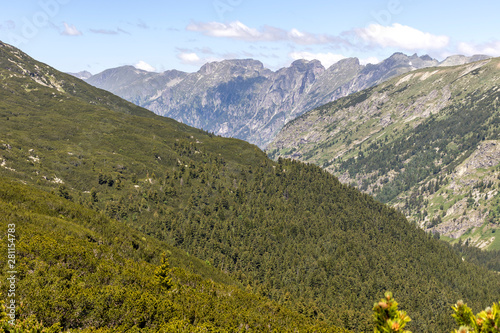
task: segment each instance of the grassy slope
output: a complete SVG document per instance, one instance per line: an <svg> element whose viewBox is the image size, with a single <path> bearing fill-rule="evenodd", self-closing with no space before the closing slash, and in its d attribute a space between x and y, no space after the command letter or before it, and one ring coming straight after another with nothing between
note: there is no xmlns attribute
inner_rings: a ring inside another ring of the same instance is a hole
<svg viewBox="0 0 500 333"><path fill-rule="evenodd" d="M89 168L79 168L80 165L93 166L93 170L105 169L110 165L127 164L130 169L121 171L126 174L133 174L144 178L149 173L178 165L179 154L173 148L180 141L184 144L202 144L208 151L216 151L221 158L231 161L235 165L257 165L267 158L257 147L235 139L223 139L182 124L168 118L156 116L151 112L136 106L102 90L95 88L76 79L35 61L24 54L11 50L5 54L5 46L0 58L0 76L7 79L1 81L0 98L0 130L2 134L0 149L5 150L2 156L6 167L15 163L18 167L16 176L34 180L33 173L38 174L37 181L43 177L54 180L54 172L63 180L78 185L79 190L90 190L88 186L91 177ZM41 85L34 81L33 76L39 80L52 81L59 90ZM15 66L4 57L18 59L13 56L20 57L19 64Z"/></svg>

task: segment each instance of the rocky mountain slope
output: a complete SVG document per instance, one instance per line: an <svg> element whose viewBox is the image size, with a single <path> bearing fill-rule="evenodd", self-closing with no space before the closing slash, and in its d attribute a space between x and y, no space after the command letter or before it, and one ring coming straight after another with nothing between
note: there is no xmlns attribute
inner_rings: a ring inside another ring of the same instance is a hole
<svg viewBox="0 0 500 333"><path fill-rule="evenodd" d="M160 115L171 117L186 124L223 136L239 138L264 147L271 141L284 124L307 111L336 99L380 83L395 76L420 68L439 65L438 61L427 56L407 56L401 53L397 53L378 64L360 65L358 58L344 59L325 69L319 61L296 60L288 67L280 69L274 72L264 67L261 62L253 60L230 60L208 63L195 73L184 73L176 71L168 71L161 73L146 72L129 66L110 69L86 79L88 83L111 92ZM454 61L468 61L468 58L462 57ZM444 65L453 61L445 60Z"/></svg>
<svg viewBox="0 0 500 333"><path fill-rule="evenodd" d="M448 244L437 240L408 222L402 214L353 188L342 184L335 177L316 166L287 160L273 162L257 147L241 140L215 136L153 113L38 62L14 48L0 43L0 199L2 228L12 221L20 225L16 237L20 240L19 297L24 303L23 316L34 314L45 323L60 322L64 328L106 328L112 331L124 331L148 327L156 331L165 325L185 325L182 331L211 330L215 331L262 330L293 331L291 325L302 331L339 331L336 326L363 332L373 331L371 311L374 301L386 290L392 290L413 316L408 329L421 332L449 331L454 325L447 306L462 298L473 308L483 308L500 297L500 275L474 264ZM165 267L157 274L161 246L173 250L171 273ZM172 277L173 286L163 278ZM183 260L187 256L201 259Z"/></svg>
<svg viewBox="0 0 500 333"><path fill-rule="evenodd" d="M439 67L454 66L461 65L473 62L475 62L488 59L490 57L483 55L476 55L468 57L467 56L459 55L454 55L448 57L437 66L441 66Z"/></svg>
<svg viewBox="0 0 500 333"><path fill-rule="evenodd" d="M317 108L288 123L268 147L269 154L275 158L283 156L317 164L336 175L345 183L351 184L398 208L422 227L445 236L450 240L461 239L481 247L500 248L500 241L496 235L500 221L499 200L500 156L499 152L500 116L498 101L500 94L500 59L490 59L454 67L442 67L421 69L403 75L379 85Z"/></svg>

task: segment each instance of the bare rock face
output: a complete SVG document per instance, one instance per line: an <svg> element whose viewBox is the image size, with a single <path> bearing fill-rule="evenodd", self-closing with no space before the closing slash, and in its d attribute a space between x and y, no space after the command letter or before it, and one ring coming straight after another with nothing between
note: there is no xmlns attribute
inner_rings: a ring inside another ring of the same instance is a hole
<svg viewBox="0 0 500 333"><path fill-rule="evenodd" d="M375 85L395 76L422 67L435 66L439 63L428 56L407 56L401 53L397 53L377 65L362 66L357 58L344 59L325 69L319 61L296 60L288 67L273 71L265 68L261 62L250 59L227 60L205 64L196 73L185 73L177 71L169 71L162 73L154 73L143 71L127 66L108 70L86 79L88 83L111 92L158 114L170 117L188 124L220 135L240 138L265 148L287 122L314 108L355 92Z"/></svg>
<svg viewBox="0 0 500 333"><path fill-rule="evenodd" d="M481 144L475 152L462 164L456 168L456 175L460 177L474 173L477 169L482 168L486 169L498 165L500 162L500 144L495 141L488 141Z"/></svg>
<svg viewBox="0 0 500 333"><path fill-rule="evenodd" d="M495 209L495 196L499 193L495 186L490 185L498 182L498 175L494 168L500 164L500 143L496 140L489 140L480 143L476 150L462 163L455 168L454 172L449 175L450 183L447 187L451 190L455 197L468 196L455 202L451 207L447 209L445 216L454 217L445 220L434 228L437 231L452 238L458 238L468 232L475 231L482 227L487 230L490 230L487 226L489 222L495 221L490 212ZM486 247L493 241L495 237L486 238L477 236L470 238L473 244L480 247ZM486 184L486 189L481 191L481 184Z"/></svg>
<svg viewBox="0 0 500 333"><path fill-rule="evenodd" d="M77 73L67 73L80 79L83 80L89 79L93 75L89 72L87 71L81 71Z"/></svg>

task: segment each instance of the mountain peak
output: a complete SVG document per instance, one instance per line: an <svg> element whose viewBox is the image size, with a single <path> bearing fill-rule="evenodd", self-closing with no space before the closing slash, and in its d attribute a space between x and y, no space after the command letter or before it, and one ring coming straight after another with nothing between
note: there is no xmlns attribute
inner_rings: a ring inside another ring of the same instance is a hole
<svg viewBox="0 0 500 333"><path fill-rule="evenodd" d="M421 56L420 59L426 61L430 61L434 60L434 59L430 57L430 56L426 54L426 55Z"/></svg>
<svg viewBox="0 0 500 333"><path fill-rule="evenodd" d="M73 73L68 72L67 74L71 75L80 79L85 80L91 77L92 77L92 73L91 73L87 71L79 71L81 72Z"/></svg>
<svg viewBox="0 0 500 333"><path fill-rule="evenodd" d="M362 66L358 58L345 58L332 65L327 69L317 60L309 60L301 59L291 62L289 66L274 70L267 69L260 61L249 59L234 59L210 62L203 65L197 72L187 73L170 71L163 73L151 73L140 75L127 74L104 77L94 76L86 81L98 87L105 89L159 114L172 117L189 125L202 128L226 136L236 137L264 147L277 133L285 123L307 111L349 94L375 85L395 76L420 68L437 66L438 62L426 55L420 57L416 54L410 57L398 51L383 62Z"/></svg>
<svg viewBox="0 0 500 333"><path fill-rule="evenodd" d="M290 68L294 68L300 71L304 71L315 68L319 68L324 69L324 67L319 60L313 59L314 60L298 59L291 63Z"/></svg>
<svg viewBox="0 0 500 333"><path fill-rule="evenodd" d="M351 58L346 58L342 59L335 63L330 66L329 68L335 67L346 66L359 66L360 64L360 62L358 58L354 57L349 57Z"/></svg>
<svg viewBox="0 0 500 333"><path fill-rule="evenodd" d="M265 69L263 63L257 60L251 59L227 59L229 60L216 61L207 63L202 66L198 72L198 73L206 75L212 74L224 68L235 68L252 69L258 71Z"/></svg>
<svg viewBox="0 0 500 333"><path fill-rule="evenodd" d="M453 66L462 65L467 63L474 62L491 58L491 56L483 55L475 55L471 56L459 55L451 55L453 56L449 56L438 65L441 66Z"/></svg>
<svg viewBox="0 0 500 333"><path fill-rule="evenodd" d="M392 54L388 59L395 58L409 58L409 56L401 52L396 52ZM416 57L416 54L415 55Z"/></svg>
<svg viewBox="0 0 500 333"><path fill-rule="evenodd" d="M409 56L401 52L397 52L382 62L381 64L390 66L395 67L393 66L398 66L409 67L414 69L418 69L427 67L431 67L439 65L439 62L435 59L432 58L428 55L424 55L419 57L416 53L411 56Z"/></svg>

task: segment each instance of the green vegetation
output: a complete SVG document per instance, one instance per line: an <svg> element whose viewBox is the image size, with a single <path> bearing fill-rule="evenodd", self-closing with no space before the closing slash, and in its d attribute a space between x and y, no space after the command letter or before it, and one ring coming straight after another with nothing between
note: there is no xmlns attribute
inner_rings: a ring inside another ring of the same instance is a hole
<svg viewBox="0 0 500 333"><path fill-rule="evenodd" d="M374 324L374 333L396 332L405 333L412 333L409 331L404 329L407 323L411 321L410 317L403 311L398 311L398 303L394 299L391 292L385 292L385 298L374 304L373 310Z"/></svg>
<svg viewBox="0 0 500 333"><path fill-rule="evenodd" d="M451 333L496 333L500 332L500 307L498 303L493 303L493 307L488 307L476 315L473 314L472 309L467 306L461 299L452 308L454 311L453 317L460 328ZM389 333L393 332L408 333L412 332L403 329L411 320L405 311L398 311L397 307L398 303L393 299L391 292L386 292L385 297L379 302L374 304L373 310L374 328L374 333Z"/></svg>
<svg viewBox="0 0 500 333"><path fill-rule="evenodd" d="M492 271L500 272L500 251L497 250L483 251L473 246L469 246L468 241L462 244L461 240L453 245L453 249L457 252L457 254L465 258L469 262L473 263L477 265L485 267Z"/></svg>
<svg viewBox="0 0 500 333"><path fill-rule="evenodd" d="M500 93L496 84L499 78L500 59L493 59L488 61L449 68L430 68L419 70L391 80L383 84L338 100L311 111L288 124L268 148L270 158L291 157L317 164L338 176L345 182L375 196L379 201L393 205L421 227L431 232L446 236L453 241L461 239L481 248L500 249L494 230L500 229L497 196L500 188L498 148L500 133L500 117L498 101ZM471 227L470 234L464 232Z"/></svg>
<svg viewBox="0 0 500 333"><path fill-rule="evenodd" d="M404 172L398 172L397 176L382 186L377 194L377 198L383 202L389 202L397 197L401 193L409 190L428 177L439 173L443 167L448 170L452 170L469 156L477 147L480 141L499 138L500 131L500 113L492 114L492 110L496 110L496 100L498 95L493 92L476 91L464 96L464 103L445 108L440 112L444 115L439 118L432 116L424 121L415 128L405 130L398 138L387 145L382 145L377 148L368 149L356 159L350 158L342 162L339 167L339 172L348 171L351 178L355 178L358 173L369 174L376 171L380 174L386 174L391 170L404 170ZM441 160L440 164L434 163Z"/></svg>
<svg viewBox="0 0 500 333"><path fill-rule="evenodd" d="M20 311L21 319L32 314L46 325L58 323L65 329L94 328L117 330L140 328L161 329L176 325L187 331L198 329L228 331L247 328L256 331L295 328L305 331L342 331L338 327L364 332L373 330L369 304L381 292L392 289L413 314L408 329L421 332L449 331L454 325L446 307L461 298L476 307L484 307L500 297L500 276L484 267L462 260L457 250L410 224L401 213L346 185L318 167L288 160L271 161L256 147L239 140L221 138L149 113L47 67L0 45L0 85L0 167L3 228L12 220L18 226L20 265L19 292L26 310ZM20 68L31 68L34 75L9 76L16 67L4 58L18 59ZM34 78L52 77L65 91L37 84Z"/></svg>
<svg viewBox="0 0 500 333"><path fill-rule="evenodd" d="M1 178L0 183L0 233L6 236L8 225L15 225L16 245L16 277L17 331L4 326L7 332L25 332L26 326L42 328L41 322L48 328L44 332L87 329L91 332L122 332L126 331L171 332L175 329L179 332L232 332L242 328L253 331L292 331L345 332L294 312L273 301L246 291L224 274L201 261L173 247L125 226L121 223L62 198ZM7 242L1 242L0 249L1 253L7 253ZM166 251L172 264L168 265L167 256L160 257L161 251ZM3 269L1 276L3 282L9 275Z"/></svg>
<svg viewBox="0 0 500 333"><path fill-rule="evenodd" d="M458 331L456 329L453 333L467 333L471 332L478 333L496 333L500 332L500 308L498 303L493 303L493 306L487 308L476 315L474 315L471 309L462 301L458 301L452 309L456 312L453 316L460 327Z"/></svg>

